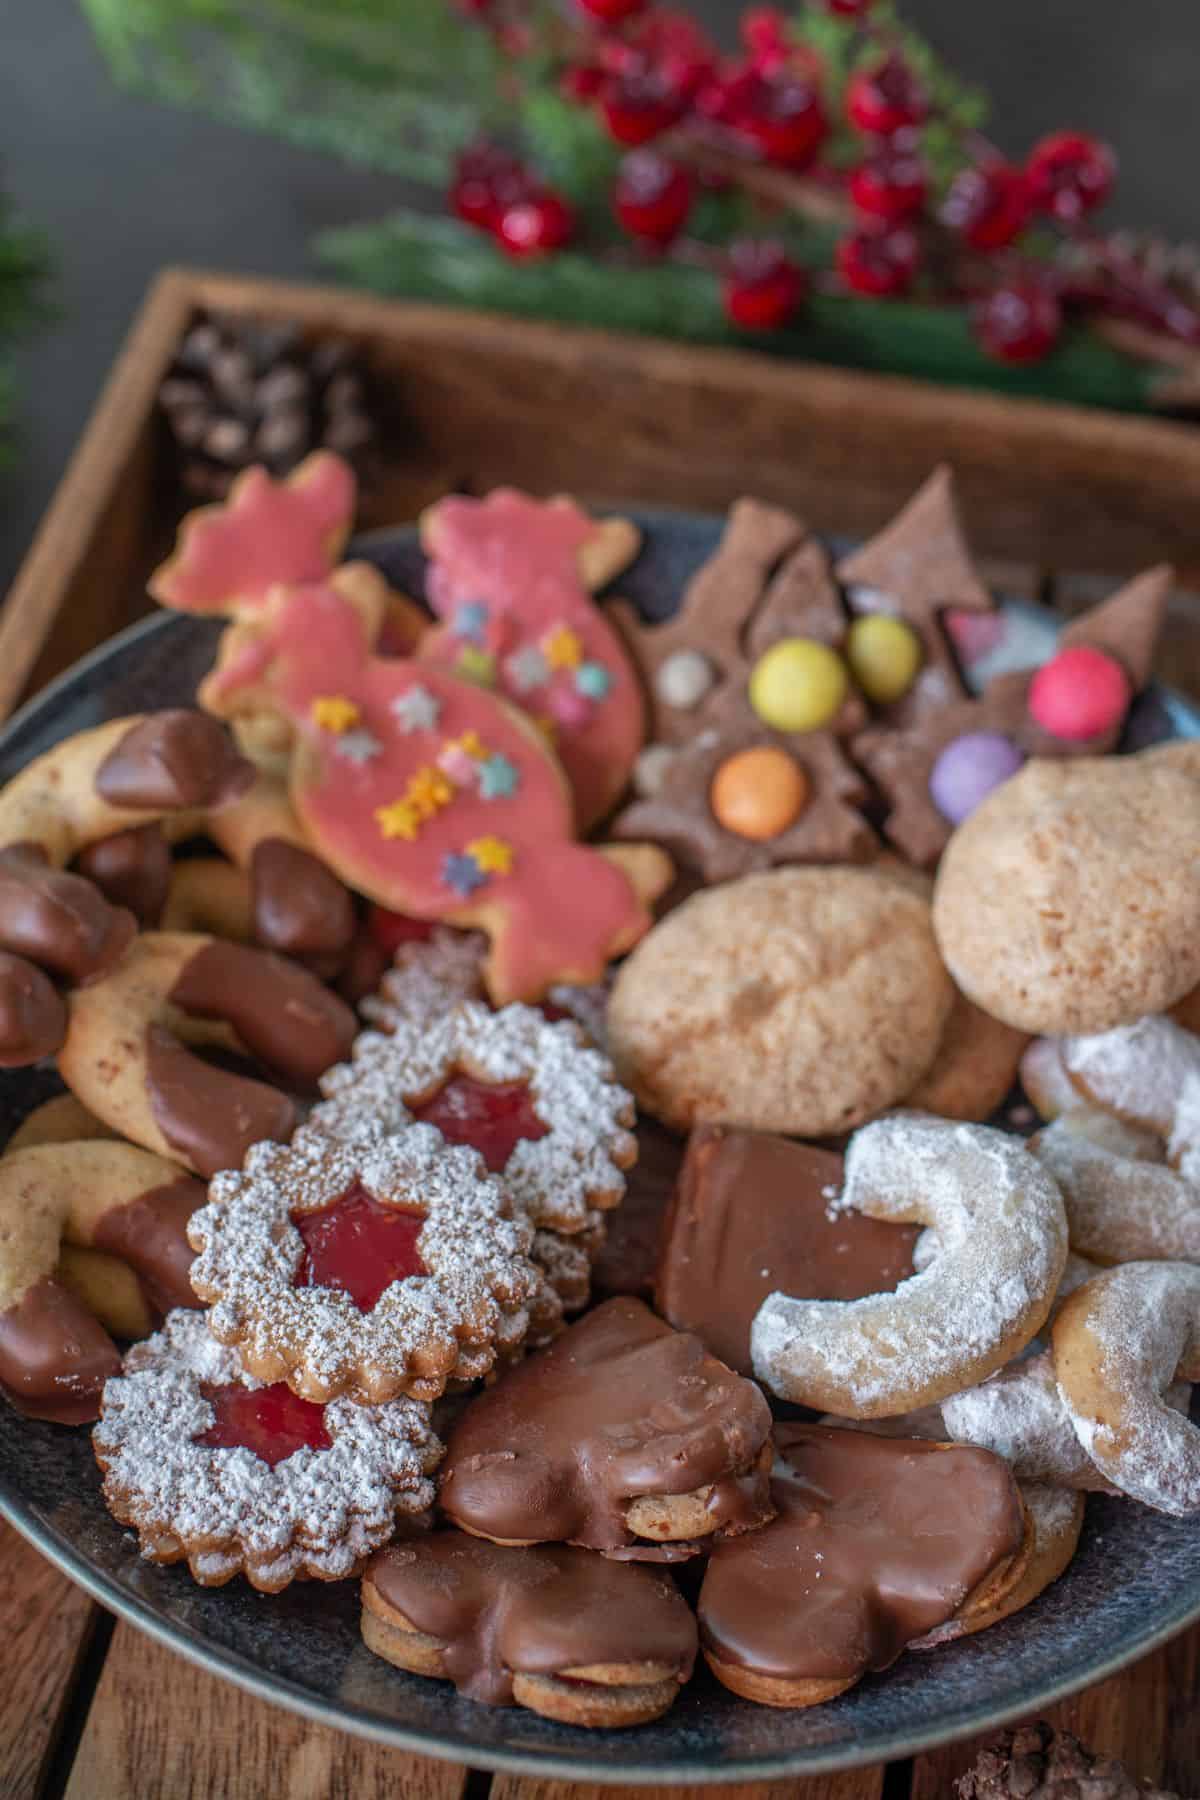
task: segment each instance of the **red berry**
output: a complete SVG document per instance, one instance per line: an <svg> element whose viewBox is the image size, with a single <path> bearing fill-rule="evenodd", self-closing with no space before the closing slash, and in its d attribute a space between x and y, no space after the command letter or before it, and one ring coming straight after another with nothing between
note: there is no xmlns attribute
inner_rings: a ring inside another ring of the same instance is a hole
<svg viewBox="0 0 1200 1800"><path fill-rule="evenodd" d="M741 39L752 62L757 67L773 69L785 62L790 52L787 19L777 8L770 6L755 6L743 13L740 23Z"/></svg>
<svg viewBox="0 0 1200 1800"><path fill-rule="evenodd" d="M865 16L871 9L874 0L824 0L825 10L835 16L854 18Z"/></svg>
<svg viewBox="0 0 1200 1800"><path fill-rule="evenodd" d="M563 98L587 103L594 99L603 87L607 78L604 69L596 64L579 64L570 66L562 73L559 85Z"/></svg>
<svg viewBox="0 0 1200 1800"><path fill-rule="evenodd" d="M891 228L858 231L841 238L836 250L836 265L844 283L853 292L880 297L899 295L909 288L920 264L920 246L914 233L904 225Z"/></svg>
<svg viewBox="0 0 1200 1800"><path fill-rule="evenodd" d="M927 97L908 64L894 52L882 62L855 74L848 87L846 101L847 116L855 127L866 134L887 137L905 128L921 124L928 117L929 105Z"/></svg>
<svg viewBox="0 0 1200 1800"><path fill-rule="evenodd" d="M942 215L946 224L959 233L971 247L982 250L1000 249L1013 242L1030 220L1030 195L1024 172L1015 166L996 160L965 169L954 179L944 203Z"/></svg>
<svg viewBox="0 0 1200 1800"><path fill-rule="evenodd" d="M770 330L786 324L802 303L807 289L807 279L803 270L790 259L776 243L743 241L734 245L730 253L728 272L723 283L722 296L726 314L733 323L747 330Z"/></svg>
<svg viewBox="0 0 1200 1800"><path fill-rule="evenodd" d="M1031 202L1036 210L1049 214L1064 223L1072 223L1102 204L1110 195L1116 176L1116 159L1112 149L1088 133L1063 131L1043 138L1033 149L1026 164L1026 175Z"/></svg>
<svg viewBox="0 0 1200 1800"><path fill-rule="evenodd" d="M653 70L670 93L677 96L682 107L689 102L703 83L711 78L718 64L718 51L688 12L656 6L644 18L636 20L626 35L625 46L639 61L643 68Z"/></svg>
<svg viewBox="0 0 1200 1800"><path fill-rule="evenodd" d="M538 190L504 209L495 227L495 233L502 247L510 256L518 259L553 252L563 247L571 238L574 228L573 214L565 202L552 191Z"/></svg>
<svg viewBox="0 0 1200 1800"><path fill-rule="evenodd" d="M627 155L621 162L614 194L614 209L621 227L631 236L664 246L676 236L686 220L691 206L691 183L683 171L652 150L640 150Z"/></svg>
<svg viewBox="0 0 1200 1800"><path fill-rule="evenodd" d="M852 173L849 185L850 198L859 213L889 220L899 220L921 210L927 196L927 177L924 162L915 151L892 144L861 163Z"/></svg>
<svg viewBox="0 0 1200 1800"><path fill-rule="evenodd" d="M508 151L487 143L478 143L465 149L458 159L449 198L450 209L464 221L480 229L494 230L503 210L528 195L533 185L529 174L522 163Z"/></svg>
<svg viewBox="0 0 1200 1800"><path fill-rule="evenodd" d="M784 69L772 74L758 69L753 80L737 98L732 123L754 141L768 161L796 168L810 163L828 132L828 123L815 85Z"/></svg>
<svg viewBox="0 0 1200 1800"><path fill-rule="evenodd" d="M971 310L971 318L976 337L987 352L998 359L1013 364L1033 363L1048 354L1059 338L1063 324L1061 307L1055 294L1044 282L1034 277L1023 277L1001 285L975 303Z"/></svg>
<svg viewBox="0 0 1200 1800"><path fill-rule="evenodd" d="M1058 739L1081 743L1116 729L1121 724L1132 698L1128 675L1117 660L1096 646L1082 644L1061 650L1034 675L1028 694L1028 710L1035 723Z"/></svg>
<svg viewBox="0 0 1200 1800"><path fill-rule="evenodd" d="M648 142L676 123L685 109L686 102L679 92L672 89L660 75L651 71L632 70L609 80L601 94L600 106L608 131L616 142L632 147Z"/></svg>
<svg viewBox="0 0 1200 1800"><path fill-rule="evenodd" d="M605 25L620 23L643 9L647 0L574 0L577 8Z"/></svg>

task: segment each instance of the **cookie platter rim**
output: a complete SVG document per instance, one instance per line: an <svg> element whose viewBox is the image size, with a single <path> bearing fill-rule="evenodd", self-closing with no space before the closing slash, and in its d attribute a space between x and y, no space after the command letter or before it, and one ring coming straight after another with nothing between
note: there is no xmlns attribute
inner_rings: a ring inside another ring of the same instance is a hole
<svg viewBox="0 0 1200 1800"><path fill-rule="evenodd" d="M359 1640L357 1584L302 1589L266 1602L242 1587L196 1589L184 1570L141 1564L133 1539L106 1514L86 1433L22 1420L0 1407L0 1515L66 1575L113 1612L210 1672L318 1722L418 1754L520 1774L613 1783L704 1784L830 1773L913 1755L1009 1722L1108 1677L1200 1619L1200 1535L1186 1525L1093 1499L1077 1563L1028 1613L930 1654L911 1653L891 1670L823 1707L798 1714L751 1706L700 1674L665 1719L632 1732L587 1733L521 1712L483 1709L456 1698L446 1685L404 1675L371 1657ZM123 712L183 701L210 657L218 626L206 621L159 614L138 622L81 659L15 715L0 732L0 780L59 735ZM712 515L644 508L630 513L647 535L647 552L620 586L625 596L678 591L685 574L712 549L721 521ZM421 559L413 528L370 533L351 546L412 590L419 587ZM23 1070L8 1077L0 1112L3 1136L46 1090L45 1078ZM1200 707L1169 690L1152 689L1176 735L1200 736ZM1025 602L1004 602L1006 610L1052 642L1053 619ZM308 1663L309 1679L287 1673ZM1164 1565L1152 1574L1156 1546Z"/></svg>

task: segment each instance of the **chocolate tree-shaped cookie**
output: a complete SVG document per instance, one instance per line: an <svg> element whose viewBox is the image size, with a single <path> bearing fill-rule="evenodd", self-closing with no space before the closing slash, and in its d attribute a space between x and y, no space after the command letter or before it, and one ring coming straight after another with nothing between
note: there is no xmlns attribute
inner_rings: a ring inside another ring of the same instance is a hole
<svg viewBox="0 0 1200 1800"><path fill-rule="evenodd" d="M1172 579L1171 569L1161 565L1133 579L1101 604L1076 618L1061 632L1055 656L1039 669L1010 670L994 677L980 696L961 699L918 717L901 730L872 725L852 740L852 753L883 794L890 807L883 829L886 838L910 861L922 867L934 865L955 827L993 786L1016 771L1027 756L1055 757L1106 754L1118 743L1131 700L1148 683Z"/></svg>

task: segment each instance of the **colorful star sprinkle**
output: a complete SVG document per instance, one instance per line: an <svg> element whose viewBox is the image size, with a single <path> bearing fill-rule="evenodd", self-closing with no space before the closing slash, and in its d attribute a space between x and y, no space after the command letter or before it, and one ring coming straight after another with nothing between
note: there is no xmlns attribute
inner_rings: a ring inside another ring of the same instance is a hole
<svg viewBox="0 0 1200 1800"><path fill-rule="evenodd" d="M570 728L584 725L591 713L591 702L573 686L556 686L550 691L548 702L551 713L560 726Z"/></svg>
<svg viewBox="0 0 1200 1800"><path fill-rule="evenodd" d="M452 784L440 770L432 766L424 766L414 772L407 785L406 797L423 819L429 818L451 802L455 791Z"/></svg>
<svg viewBox="0 0 1200 1800"><path fill-rule="evenodd" d="M350 699L341 695L315 697L310 706L310 717L317 727L335 734L340 734L348 731L358 724L361 716L359 707Z"/></svg>
<svg viewBox="0 0 1200 1800"><path fill-rule="evenodd" d="M612 686L612 679L608 671L602 664L591 661L585 661L575 671L575 686L580 693L593 700L601 700L606 696Z"/></svg>
<svg viewBox="0 0 1200 1800"><path fill-rule="evenodd" d="M550 666L542 651L529 644L513 654L506 660L505 669L509 682L518 693L527 693L545 683L550 675Z"/></svg>
<svg viewBox="0 0 1200 1800"><path fill-rule="evenodd" d="M479 887L485 884L486 878L472 854L449 853L444 860L442 870L442 881L463 897L468 897Z"/></svg>
<svg viewBox="0 0 1200 1800"><path fill-rule="evenodd" d="M375 809L374 816L381 834L386 839L415 840L419 833L422 820L415 806L407 799L401 799Z"/></svg>
<svg viewBox="0 0 1200 1800"><path fill-rule="evenodd" d="M518 771L508 758L496 752L479 765L479 792L484 799L494 799L507 797L515 791L519 782Z"/></svg>
<svg viewBox="0 0 1200 1800"><path fill-rule="evenodd" d="M554 669L574 669L583 661L583 644L578 634L565 624L555 627L541 639L541 648L550 667Z"/></svg>
<svg viewBox="0 0 1200 1800"><path fill-rule="evenodd" d="M467 845L467 852L474 860L478 868L486 873L507 874L512 870L514 855L512 846L504 840L490 834L473 841Z"/></svg>
<svg viewBox="0 0 1200 1800"><path fill-rule="evenodd" d="M436 725L442 703L427 689L418 683L390 702L390 711L402 731L432 730Z"/></svg>
<svg viewBox="0 0 1200 1800"><path fill-rule="evenodd" d="M367 730L353 730L340 736L334 748L337 755L358 764L364 764L379 755L382 749L380 742Z"/></svg>
<svg viewBox="0 0 1200 1800"><path fill-rule="evenodd" d="M456 658L456 669L461 676L482 686L492 686L495 680L495 659L490 653L475 645L467 643Z"/></svg>
<svg viewBox="0 0 1200 1800"><path fill-rule="evenodd" d="M490 611L484 603L471 601L459 605L455 612L453 629L456 635L476 643L483 643Z"/></svg>

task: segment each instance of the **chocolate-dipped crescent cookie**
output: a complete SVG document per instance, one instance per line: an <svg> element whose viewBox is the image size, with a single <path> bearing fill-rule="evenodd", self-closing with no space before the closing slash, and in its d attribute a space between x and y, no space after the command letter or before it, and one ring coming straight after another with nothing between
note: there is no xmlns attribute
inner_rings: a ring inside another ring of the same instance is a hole
<svg viewBox="0 0 1200 1800"><path fill-rule="evenodd" d="M635 1299L615 1298L586 1316L547 1349L527 1359L472 1402L450 1438L440 1502L455 1525L504 1545L567 1541L633 1559L671 1560L694 1553L700 1539L750 1530L769 1517L765 1456L771 1425L769 1410L759 1390L710 1356L695 1336L675 1332Z"/></svg>
<svg viewBox="0 0 1200 1800"><path fill-rule="evenodd" d="M617 1562L568 1546L510 1549L456 1531L442 1531L413 1542L389 1546L375 1555L363 1576L362 1636L369 1649L403 1669L452 1680L460 1693L489 1705L520 1705L566 1723L607 1728L645 1723L665 1713L691 1673L697 1646L696 1620L670 1578L646 1567Z"/></svg>
<svg viewBox="0 0 1200 1800"><path fill-rule="evenodd" d="M223 1021L231 1033L201 1032L208 1039L254 1056L294 1087L311 1089L322 1070L346 1055L356 1030L353 1012L306 971L269 953L190 934L148 933L139 938L121 965L106 981L71 995L69 1032L60 1054L60 1072L77 1097L99 1118L133 1142L180 1161L203 1176L239 1166L250 1144L266 1139L287 1139L297 1121L293 1101L277 1088L205 1063L180 1038L189 1021Z"/></svg>

